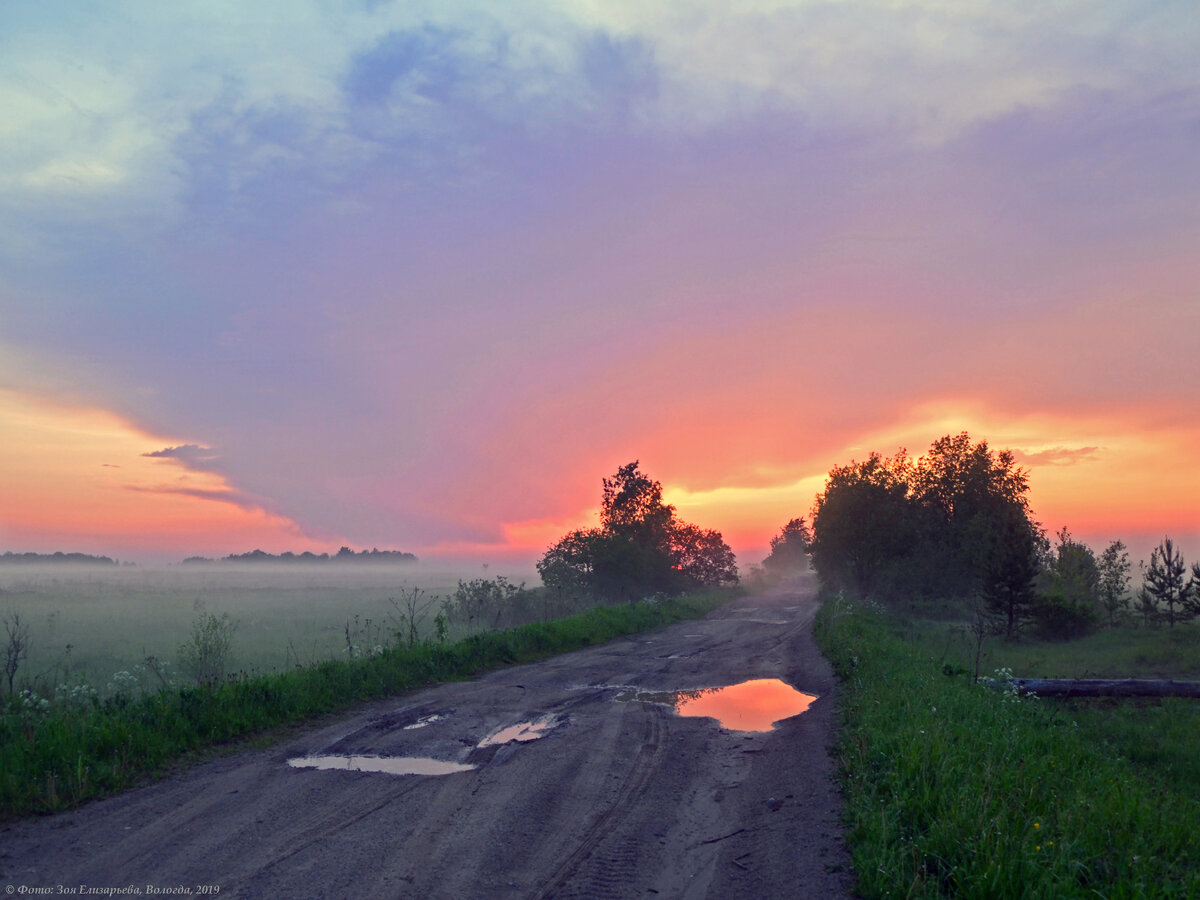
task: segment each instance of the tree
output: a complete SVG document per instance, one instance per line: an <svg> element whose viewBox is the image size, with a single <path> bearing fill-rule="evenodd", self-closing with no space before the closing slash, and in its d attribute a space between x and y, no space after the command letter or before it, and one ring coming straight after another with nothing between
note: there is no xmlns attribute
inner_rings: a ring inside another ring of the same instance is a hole
<svg viewBox="0 0 1200 900"><path fill-rule="evenodd" d="M1102 552L1098 564L1100 580L1099 589L1101 605L1107 613L1110 626L1114 625L1118 614L1129 607L1128 587L1131 579L1131 564L1126 546L1119 540L1115 540Z"/></svg>
<svg viewBox="0 0 1200 900"><path fill-rule="evenodd" d="M804 517L791 519L783 528L780 534L770 538L770 552L767 558L763 560L763 569L772 574L807 571L809 564L808 552L813 537Z"/></svg>
<svg viewBox="0 0 1200 900"><path fill-rule="evenodd" d="M737 583L738 577L735 556L718 531L706 530L688 523L678 523L672 531L671 542L676 571L684 589Z"/></svg>
<svg viewBox="0 0 1200 900"><path fill-rule="evenodd" d="M1041 628L1048 635L1061 638L1077 636L1094 626L1100 601L1101 575L1094 553L1090 548L1072 538L1066 526L1057 535L1058 540L1043 576L1043 593L1035 612Z"/></svg>
<svg viewBox="0 0 1200 900"><path fill-rule="evenodd" d="M1148 625L1155 623L1161 618L1161 610L1156 599L1147 588L1144 581L1137 594L1135 609L1142 616L1143 624ZM1143 561L1140 565L1144 576L1145 570Z"/></svg>
<svg viewBox="0 0 1200 900"><path fill-rule="evenodd" d="M1175 547L1170 537L1164 537L1162 543L1152 551L1149 565L1144 574L1144 588L1157 603L1166 608L1165 616L1171 629L1179 621L1183 621L1193 615L1193 606L1189 602L1189 585L1184 582L1184 575L1187 570L1181 554Z"/></svg>
<svg viewBox="0 0 1200 900"><path fill-rule="evenodd" d="M604 537L599 529L579 529L570 532L548 550L536 565L543 584L549 589L565 596L580 596L591 591L594 581L597 552L597 545Z"/></svg>
<svg viewBox="0 0 1200 900"><path fill-rule="evenodd" d="M1024 520L1039 557L1046 545L1040 525L1031 519L1027 500L1028 480L1009 451L993 452L984 440L974 444L965 432L935 440L927 455L912 462L902 448L890 460L872 452L866 461L833 468L813 507L810 553L820 580L828 586L877 597L926 595L960 599L979 595L985 578L996 578L986 570L994 563L998 533L1013 514Z"/></svg>
<svg viewBox="0 0 1200 900"><path fill-rule="evenodd" d="M813 563L822 582L831 587L850 591L864 596L886 591L895 584L897 573L918 546L919 527L916 508L909 500L910 462L902 448L890 460L872 452L864 462L853 461L847 466L836 466L830 471L824 492L816 497L813 510L812 538L809 545Z"/></svg>
<svg viewBox="0 0 1200 900"><path fill-rule="evenodd" d="M981 568L981 593L990 610L1001 619L1005 635L1010 639L1016 635L1022 623L1030 615L1036 600L1035 581L1041 569L1038 533L1021 506L1014 504L1004 508L990 519Z"/></svg>
<svg viewBox="0 0 1200 900"><path fill-rule="evenodd" d="M663 502L661 484L641 472L636 461L620 467L612 478L604 478L599 528L572 531L546 551L537 568L547 588L572 596L587 595L631 600L657 593L673 594L699 587L736 583L737 575L734 555L719 533L677 520L674 507Z"/></svg>
<svg viewBox="0 0 1200 900"><path fill-rule="evenodd" d="M932 515L936 524L925 540L935 542L938 548L941 593L965 595L977 590L980 568L989 549L992 527L997 517L1006 517L1012 507L1019 508L1028 519L1029 513L1027 498L1028 474L1016 466L1013 454L1009 451L993 452L985 440L973 444L966 431L955 435L946 435L933 442L927 454L916 461L910 477L912 499Z"/></svg>

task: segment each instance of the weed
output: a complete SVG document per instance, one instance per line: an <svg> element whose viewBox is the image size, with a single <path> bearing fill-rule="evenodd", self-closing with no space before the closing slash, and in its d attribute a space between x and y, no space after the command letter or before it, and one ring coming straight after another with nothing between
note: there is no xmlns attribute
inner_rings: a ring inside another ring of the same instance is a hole
<svg viewBox="0 0 1200 900"><path fill-rule="evenodd" d="M7 680L8 694L12 695L14 691L15 677L23 660L29 655L29 628L27 623L23 622L19 612L11 610L0 616L0 624L4 626L5 636L4 673Z"/></svg>
<svg viewBox="0 0 1200 900"><path fill-rule="evenodd" d="M181 667L200 685L215 685L225 678L232 650L233 636L237 626L226 612L220 616L202 611L194 621L190 636L179 648Z"/></svg>

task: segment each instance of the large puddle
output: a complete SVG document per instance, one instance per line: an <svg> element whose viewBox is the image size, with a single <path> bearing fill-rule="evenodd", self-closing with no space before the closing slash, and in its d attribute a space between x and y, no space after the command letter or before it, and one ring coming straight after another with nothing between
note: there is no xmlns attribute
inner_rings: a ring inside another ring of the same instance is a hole
<svg viewBox="0 0 1200 900"><path fill-rule="evenodd" d="M779 679L757 679L725 687L709 688L691 691L661 692L625 692L615 699L623 701L635 700L671 705L678 715L715 718L725 729L748 732L769 732L776 722L805 712L817 697L797 690Z"/></svg>
<svg viewBox="0 0 1200 900"><path fill-rule="evenodd" d="M416 757L331 756L314 756L289 759L288 764L293 767L394 774L395 775L444 775L476 769L474 765L450 762L430 758Z"/></svg>

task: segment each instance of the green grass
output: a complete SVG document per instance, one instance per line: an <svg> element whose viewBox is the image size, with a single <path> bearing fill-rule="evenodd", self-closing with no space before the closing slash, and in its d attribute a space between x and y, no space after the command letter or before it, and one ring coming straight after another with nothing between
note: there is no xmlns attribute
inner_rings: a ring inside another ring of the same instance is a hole
<svg viewBox="0 0 1200 900"><path fill-rule="evenodd" d="M1101 628L1086 636L1070 641L1045 641L1024 635L1012 641L997 637L985 638L979 672L989 675L995 668L1008 667L1019 677L1066 678L1171 678L1181 680L1200 680L1200 621L1194 621L1169 629L1165 625L1149 627L1131 624L1113 628ZM926 607L896 616L895 627L906 637L936 649L938 654L973 669L973 639L968 632L969 623L959 606L953 615L929 616Z"/></svg>
<svg viewBox="0 0 1200 900"><path fill-rule="evenodd" d="M85 800L126 788L147 776L156 775L188 754L345 709L356 703L386 697L442 681L468 678L498 666L530 661L704 614L732 596L728 590L654 603L598 608L572 617L475 635L450 644L423 643L410 648L391 648L377 656L352 660L330 660L287 672L244 676L213 687L186 687L135 697L126 694L28 708L12 697L0 717L0 818L66 809Z"/></svg>
<svg viewBox="0 0 1200 900"><path fill-rule="evenodd" d="M881 610L829 601L818 618L818 638L842 680L843 727L838 742L849 826L848 838L859 891L864 897L1200 897L1200 754L1200 708L1194 703L1066 705L1057 701L1017 698L973 683L945 638L945 623L924 628L897 622ZM1050 654L1068 645L1025 646L1025 652ZM1006 660L1017 675L1031 674Z"/></svg>

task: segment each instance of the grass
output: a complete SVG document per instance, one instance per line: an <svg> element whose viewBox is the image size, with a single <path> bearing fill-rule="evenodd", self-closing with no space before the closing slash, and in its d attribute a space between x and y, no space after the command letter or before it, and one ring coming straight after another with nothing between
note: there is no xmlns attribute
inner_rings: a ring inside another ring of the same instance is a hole
<svg viewBox="0 0 1200 900"><path fill-rule="evenodd" d="M1188 700L1156 704L1076 703L1029 699L974 683L966 673L968 654L955 652L945 638L945 625L916 627L896 620L878 608L828 601L818 617L818 638L842 680L843 727L838 742L849 825L848 838L859 891L864 897L1200 897L1200 752L1200 706ZM1025 646L1020 650L1032 658L1069 645ZM1015 661L1009 664L1018 675L1030 674ZM1112 636L1096 638L1105 647Z"/></svg>
<svg viewBox="0 0 1200 900"><path fill-rule="evenodd" d="M1019 677L1064 678L1156 678L1200 681L1200 621L1192 621L1169 629L1165 625L1149 627L1139 624L1100 628L1089 635L1070 641L1044 641L1025 636L1013 641L990 636L984 641L980 670L984 675L999 667L1010 667ZM930 606L911 609L895 617L894 625L903 636L936 649L940 656L971 661L969 667L973 668L973 639L969 634L969 623L960 606L955 609L935 612Z"/></svg>
<svg viewBox="0 0 1200 900"><path fill-rule="evenodd" d="M468 678L498 666L531 661L688 618L699 617L729 598L730 592L722 591L651 603L599 608L571 617L471 636L455 643L424 642L410 648L393 647L367 658L325 661L286 672L242 676L214 686L167 689L137 697L123 692L101 700L93 694L51 704L36 698L9 698L0 719L0 818L66 809L87 800L126 788L146 777L156 775L188 754L345 709L357 703L385 697L443 681Z"/></svg>

